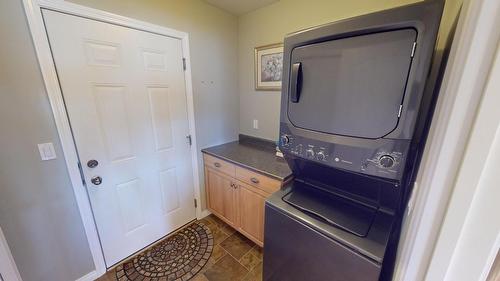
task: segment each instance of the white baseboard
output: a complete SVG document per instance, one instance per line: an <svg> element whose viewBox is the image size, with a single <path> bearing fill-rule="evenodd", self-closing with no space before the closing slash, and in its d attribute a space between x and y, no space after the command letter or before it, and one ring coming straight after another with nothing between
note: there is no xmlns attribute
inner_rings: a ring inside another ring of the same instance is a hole
<svg viewBox="0 0 500 281"><path fill-rule="evenodd" d="M199 218L197 219L201 219L211 214L211 212L207 209L206 209L202 211Z"/></svg>
<svg viewBox="0 0 500 281"><path fill-rule="evenodd" d="M95 271L90 272L87 274L81 277L74 281L92 281L96 280L96 279L101 276L98 276L97 271L93 270Z"/></svg>

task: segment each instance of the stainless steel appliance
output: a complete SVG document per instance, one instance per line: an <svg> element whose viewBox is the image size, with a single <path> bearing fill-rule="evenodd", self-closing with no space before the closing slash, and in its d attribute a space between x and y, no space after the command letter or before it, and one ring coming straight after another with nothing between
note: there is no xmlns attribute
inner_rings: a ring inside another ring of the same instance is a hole
<svg viewBox="0 0 500 281"><path fill-rule="evenodd" d="M285 188L274 194L266 203L264 253L264 280L361 280L365 281L390 279L399 233L401 218L423 145L433 106L435 79L429 76L444 1L432 0L344 20L294 33L285 38L280 134L280 148L293 171L295 179Z"/></svg>

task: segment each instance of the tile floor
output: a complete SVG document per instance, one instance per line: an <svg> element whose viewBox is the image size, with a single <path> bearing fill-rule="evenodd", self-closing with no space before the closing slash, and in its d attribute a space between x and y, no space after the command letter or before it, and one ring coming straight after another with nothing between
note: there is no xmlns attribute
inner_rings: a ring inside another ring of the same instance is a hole
<svg viewBox="0 0 500 281"><path fill-rule="evenodd" d="M190 280L194 281L258 281L262 280L262 249L247 238L237 232L231 227L213 215L211 215L201 220L211 230L214 241L214 246L212 254L208 262L195 277ZM98 281L116 281L115 270L110 270L107 274L98 279Z"/></svg>

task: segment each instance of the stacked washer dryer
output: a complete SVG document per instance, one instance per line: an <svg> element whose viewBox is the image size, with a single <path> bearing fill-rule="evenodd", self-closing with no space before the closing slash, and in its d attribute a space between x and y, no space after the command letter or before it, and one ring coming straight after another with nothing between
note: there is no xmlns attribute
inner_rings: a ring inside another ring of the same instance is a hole
<svg viewBox="0 0 500 281"><path fill-rule="evenodd" d="M355 281L390 280L402 217L421 154L437 91L433 90L437 78L430 76L436 40L444 2L432 0L348 19L291 34L285 38L280 129L280 147L294 174L294 180L267 200L265 213L264 280L296 281Z"/></svg>

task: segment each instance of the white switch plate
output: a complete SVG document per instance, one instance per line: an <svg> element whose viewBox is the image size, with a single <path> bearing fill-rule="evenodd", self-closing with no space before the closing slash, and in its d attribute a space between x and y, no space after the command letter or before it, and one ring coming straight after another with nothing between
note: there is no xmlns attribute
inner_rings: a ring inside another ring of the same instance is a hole
<svg viewBox="0 0 500 281"><path fill-rule="evenodd" d="M253 127L254 129L258 129L259 128L258 124L258 120L256 119L254 119L253 122Z"/></svg>
<svg viewBox="0 0 500 281"><path fill-rule="evenodd" d="M39 150L40 156L43 161L55 159L57 158L53 144L54 143L41 143L43 144L38 144L38 148Z"/></svg>

